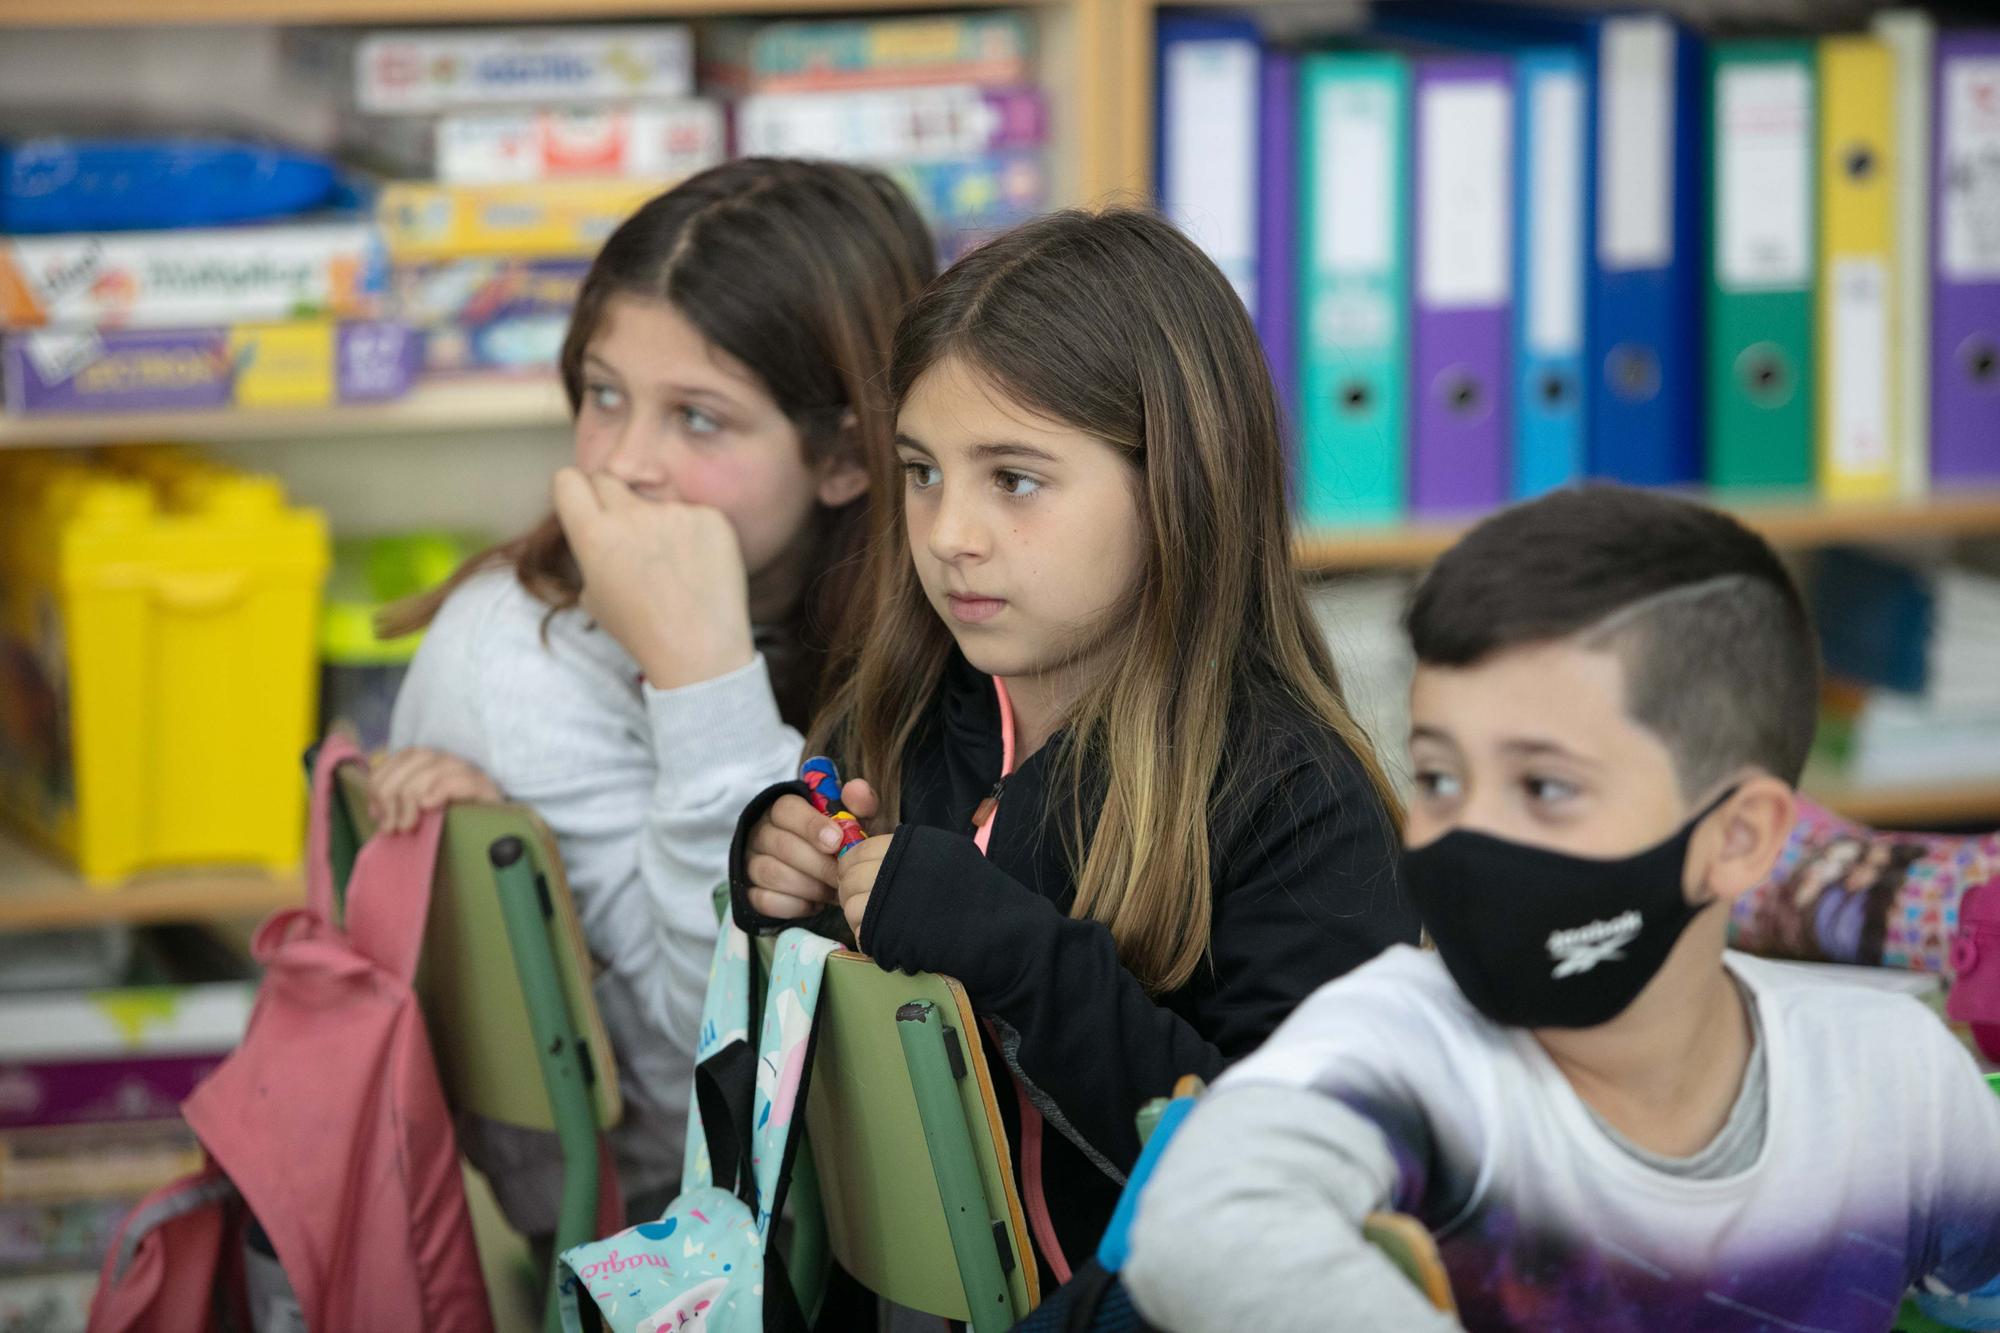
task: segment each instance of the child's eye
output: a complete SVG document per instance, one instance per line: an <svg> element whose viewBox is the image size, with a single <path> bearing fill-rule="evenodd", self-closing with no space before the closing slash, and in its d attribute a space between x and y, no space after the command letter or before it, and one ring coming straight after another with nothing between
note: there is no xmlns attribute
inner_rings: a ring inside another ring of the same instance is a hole
<svg viewBox="0 0 2000 1333"><path fill-rule="evenodd" d="M1532 802L1543 805L1558 804L1574 797L1578 793L1574 785L1557 779L1534 777L1524 778L1522 785Z"/></svg>
<svg viewBox="0 0 2000 1333"><path fill-rule="evenodd" d="M679 411L690 433L697 435L711 435L721 431L721 424L715 417L698 407L686 404Z"/></svg>
<svg viewBox="0 0 2000 1333"><path fill-rule="evenodd" d="M585 395L588 405L601 412L614 412L623 408L625 395L618 388L602 383L590 383L585 386Z"/></svg>
<svg viewBox="0 0 2000 1333"><path fill-rule="evenodd" d="M933 464L915 461L909 461L902 465L908 483L912 489L920 491L927 490L936 485L938 481L938 470Z"/></svg>
<svg viewBox="0 0 2000 1333"><path fill-rule="evenodd" d="M1015 497L1023 497L1034 493L1040 489L1043 483L1038 480L1017 472L1003 470L995 474L996 484L1004 494Z"/></svg>
<svg viewBox="0 0 2000 1333"><path fill-rule="evenodd" d="M1414 776L1414 781L1421 792L1430 800L1454 800L1461 794L1461 785L1456 775L1433 769L1419 769Z"/></svg>

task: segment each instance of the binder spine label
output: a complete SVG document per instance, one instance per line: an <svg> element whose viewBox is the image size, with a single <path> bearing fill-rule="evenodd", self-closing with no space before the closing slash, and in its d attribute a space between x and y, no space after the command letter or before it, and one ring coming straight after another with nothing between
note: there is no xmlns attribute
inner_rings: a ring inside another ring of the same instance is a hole
<svg viewBox="0 0 2000 1333"><path fill-rule="evenodd" d="M1660 16L1606 19L1602 35L1600 87L1600 172L1599 258L1603 266L1614 271L1665 267L1674 261L1673 206L1675 35L1670 21Z"/></svg>
<svg viewBox="0 0 2000 1333"><path fill-rule="evenodd" d="M1439 309L1487 308L1505 301L1509 292L1511 203L1509 179L1511 112L1508 90L1495 82L1439 85L1425 92L1417 160L1420 172L1419 197L1425 200L1418 236L1421 302Z"/></svg>
<svg viewBox="0 0 2000 1333"><path fill-rule="evenodd" d="M1873 255L1843 257L1829 264L1829 304L1834 357L1830 369L1831 442L1834 467L1842 472L1865 475L1882 471L1890 465L1890 412L1884 368L1890 364L1889 274L1882 258Z"/></svg>
<svg viewBox="0 0 2000 1333"><path fill-rule="evenodd" d="M1943 163L1939 259L1943 275L1956 282L2000 281L2000 58L1960 58L1944 68L1942 143Z"/></svg>
<svg viewBox="0 0 2000 1333"><path fill-rule="evenodd" d="M1726 289L1742 292L1796 289L1809 284L1812 270L1811 83L1805 68L1795 63L1745 63L1720 70L1717 81L1719 143L1717 279Z"/></svg>
<svg viewBox="0 0 2000 1333"><path fill-rule="evenodd" d="M1573 75L1549 73L1537 78L1529 93L1532 117L1539 130L1530 162L1530 205L1534 214L1529 234L1521 239L1529 246L1528 287L1521 295L1526 303L1525 327L1529 352L1556 357L1575 354L1582 345L1582 268L1574 258L1582 253L1580 193L1583 189L1583 80Z"/></svg>

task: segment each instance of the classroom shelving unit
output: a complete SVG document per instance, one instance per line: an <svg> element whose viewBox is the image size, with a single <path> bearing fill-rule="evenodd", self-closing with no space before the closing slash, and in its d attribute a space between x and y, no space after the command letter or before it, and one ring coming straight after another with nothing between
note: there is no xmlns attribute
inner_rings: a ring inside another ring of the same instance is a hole
<svg viewBox="0 0 2000 1333"><path fill-rule="evenodd" d="M1153 40L1159 0L1019 0L1037 20L1042 78L1055 114L1050 161L1058 204L1143 200L1150 180L1153 139ZM552 6L547 0L0 0L0 43L10 30L45 28L159 29L205 25L403 24L892 12L914 7L910 0L584 0ZM439 436L518 428L558 430L568 417L555 382L537 377L515 382L429 385L396 403L305 411L227 411L23 419L0 416L0 449L83 445L118 440L243 442L384 434ZM160 874L114 889L90 888L0 827L0 931L113 921L142 922L252 916L300 899L299 880L250 870ZM1783 548L2000 534L2000 488L1891 504L1831 506L1809 499L1726 499L1724 503ZM1325 574L1423 567L1463 531L1465 522L1423 520L1398 525L1303 533L1296 547L1301 568ZM1852 817L1888 824L2000 819L2000 782L1928 789L1816 791L1815 796ZM1312 16L1315 26L1342 27L1363 12L1359 0L1281 0L1258 11ZM952 8L992 7L1017 0L952 0ZM1755 6L1782 12L1786 0L1757 0ZM1682 10L1714 9L1686 0Z"/></svg>
<svg viewBox="0 0 2000 1333"><path fill-rule="evenodd" d="M74 874L6 831L0 829L0 931L26 930L118 922L144 924L215 918L249 917L303 901L301 879L248 870L179 872L149 876L117 888L91 888L78 881Z"/></svg>
<svg viewBox="0 0 2000 1333"><path fill-rule="evenodd" d="M625 18L695 19L736 15L892 12L916 7L897 0L572 0L552 6L545 0L0 0L0 43L11 30L92 28L140 30L209 25L342 25L565 21ZM555 381L542 377L518 382L426 385L397 403L312 410L236 411L0 419L0 449L89 445L118 440L213 442L400 435L438 436L520 428L559 430L568 417ZM0 930L21 930L112 921L143 922L253 916L300 899L299 880L250 870L159 874L113 890L88 886L0 825ZM1110 0L1004 0L1031 13L1037 25L1039 67L1054 119L1049 159L1057 203L1084 203L1140 182L1119 180L1112 150L1114 87L1101 73L1115 64L1106 47L1115 32ZM1003 0L953 0L952 8L997 7Z"/></svg>
<svg viewBox="0 0 2000 1333"><path fill-rule="evenodd" d="M0 447L82 446L120 440L187 443L374 434L466 433L501 428L563 428L570 418L559 384L551 377L539 376L517 380L442 380L423 383L403 398L389 402L310 409L235 409L23 417L0 416Z"/></svg>
<svg viewBox="0 0 2000 1333"><path fill-rule="evenodd" d="M858 15L924 8L902 0L575 0L553 5L545 0L0 0L0 35L8 28L108 26L157 27L208 24L333 25L567 21L621 18L695 19L730 16L768 16L835 12ZM1123 0L954 0L944 8L1022 7L1037 18L1042 82L1050 97L1055 127L1050 146L1058 196L1062 202L1083 202L1127 183L1117 176L1110 116L1117 103L1116 88L1102 74L1115 66L1107 46L1118 30L1110 9Z"/></svg>
<svg viewBox="0 0 2000 1333"><path fill-rule="evenodd" d="M1156 145L1156 25L1162 13L1238 11L1254 15L1273 35L1335 34L1364 26L1372 0L1112 0L1110 11L1115 33L1106 48L1117 64L1108 70L1106 95L1114 100L1103 116L1112 129L1107 176L1122 182L1151 183ZM1729 510L1786 552L1802 552L1837 544L1903 545L1966 537L2000 537L2000 487L1935 493L1922 499L1866 504L1833 504L1811 495L1696 495ZM1460 519L1422 518L1376 526L1304 531L1295 542L1300 568L1326 576L1393 570L1419 571L1452 544L1477 516ZM1833 810L1863 822L1892 826L2000 822L2000 779L1972 783L1886 788L1812 786L1808 793ZM1864 23L1869 13L1891 6L1881 0L1649 0L1648 7L1670 11L1691 22L1736 28L1817 30ZM1568 8L1603 11L1607 0L1547 0ZM1373 7L1392 8L1396 0L1373 0Z"/></svg>
<svg viewBox="0 0 2000 1333"><path fill-rule="evenodd" d="M1727 509L1781 550L1803 550L1836 544L1904 542L2000 534L2000 489L1939 493L1922 499L1862 504L1831 504L1809 496L1755 498L1690 494ZM1304 568L1322 573L1423 567L1452 545L1472 524L1469 520L1423 520L1377 527L1312 531L1302 534L1297 544L1297 561Z"/></svg>

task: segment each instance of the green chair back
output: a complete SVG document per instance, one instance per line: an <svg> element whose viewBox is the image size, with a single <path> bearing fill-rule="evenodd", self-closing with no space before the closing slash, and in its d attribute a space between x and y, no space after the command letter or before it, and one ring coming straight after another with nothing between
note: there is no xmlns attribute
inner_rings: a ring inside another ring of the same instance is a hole
<svg viewBox="0 0 2000 1333"><path fill-rule="evenodd" d="M501 1123L556 1133L564 1168L553 1254L596 1238L600 1196L599 1132L615 1125L623 1113L614 1060L591 987L591 964L553 836L531 809L509 805L462 805L446 812L415 987L447 1100L454 1107ZM340 800L331 839L338 894L342 900L356 849L374 832L367 801L367 773L357 764L340 772ZM561 1333L553 1256L543 1322L548 1333Z"/></svg>
<svg viewBox="0 0 2000 1333"><path fill-rule="evenodd" d="M519 838L537 883L535 908L544 921L564 1011L576 1029L591 1077L594 1127L609 1129L623 1114L615 1066L591 987L591 962L551 832L531 809L514 805L462 805L448 811L440 849L417 984L445 1090L453 1106L510 1125L552 1132L558 1125L536 1061L537 1040L489 854L495 842ZM367 779L356 765L341 772L342 805L359 843L375 832L367 808Z"/></svg>
<svg viewBox="0 0 2000 1333"><path fill-rule="evenodd" d="M978 1332L1010 1328L1039 1302L1039 1285L994 1088L964 990L948 977L885 972L863 956L844 951L829 957L821 996L822 1014L807 1104L808 1138L830 1253L862 1285L901 1306L969 1323Z"/></svg>

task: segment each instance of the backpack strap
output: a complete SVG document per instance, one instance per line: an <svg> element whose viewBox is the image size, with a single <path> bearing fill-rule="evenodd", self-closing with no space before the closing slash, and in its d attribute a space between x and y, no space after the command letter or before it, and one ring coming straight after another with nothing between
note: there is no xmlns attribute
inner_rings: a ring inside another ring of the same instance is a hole
<svg viewBox="0 0 2000 1333"><path fill-rule="evenodd" d="M690 1141L699 1132L706 1145L711 1177L706 1182L684 1177L683 1190L708 1183L736 1195L757 1216L751 1128L756 1080L756 1050L752 1043L760 1037L766 984L757 937L749 936L726 916L721 923L716 956L709 985L710 999L730 993L726 971L732 967L731 947L741 947L746 955L742 967L745 1018L743 1032L698 1061L694 1075L697 1122L689 1127ZM729 1021L731 1014L704 1012L704 1024Z"/></svg>
<svg viewBox="0 0 2000 1333"><path fill-rule="evenodd" d="M164 1328L213 1328L226 1333L248 1329L241 1270L241 1224L245 1213L238 1190L212 1162L199 1173L175 1181L147 1195L121 1220L103 1259L87 1322L88 1333L139 1333Z"/></svg>
<svg viewBox="0 0 2000 1333"><path fill-rule="evenodd" d="M782 1214L804 1129L803 1113L820 1026L819 1000L826 959L839 946L804 929L791 928L777 937L771 974L766 976L756 939L748 940L746 1037L729 1041L696 1065L695 1088L700 1132L705 1138L713 1184L742 1200L763 1231L766 1266L764 1290L764 1326L773 1333L803 1333L809 1327L777 1246L776 1218Z"/></svg>
<svg viewBox="0 0 2000 1333"><path fill-rule="evenodd" d="M312 784L306 863L306 903L308 910L329 923L336 921L332 851L332 828L335 802L339 799L336 782L340 766L348 762L360 762L361 756L353 740L343 733L337 731L327 736L317 748L313 761Z"/></svg>
<svg viewBox="0 0 2000 1333"><path fill-rule="evenodd" d="M355 949L385 971L407 983L414 978L422 946L434 874L445 817L444 810L427 811L415 829L405 833L379 833L362 848L356 860L346 899L345 929Z"/></svg>
<svg viewBox="0 0 2000 1333"><path fill-rule="evenodd" d="M595 1224L597 1236L610 1236L624 1229L626 1225L626 1210L615 1162L608 1136L600 1129L597 1134L597 1157L599 1181L598 1204Z"/></svg>
<svg viewBox="0 0 2000 1333"><path fill-rule="evenodd" d="M700 1130L707 1142L713 1185L737 1196L756 1214L757 1208L750 1131L757 1059L746 1041L736 1040L727 1044L695 1067L695 1092L700 1118Z"/></svg>

